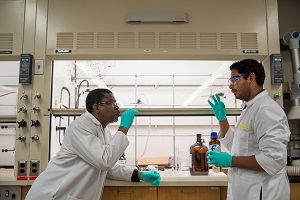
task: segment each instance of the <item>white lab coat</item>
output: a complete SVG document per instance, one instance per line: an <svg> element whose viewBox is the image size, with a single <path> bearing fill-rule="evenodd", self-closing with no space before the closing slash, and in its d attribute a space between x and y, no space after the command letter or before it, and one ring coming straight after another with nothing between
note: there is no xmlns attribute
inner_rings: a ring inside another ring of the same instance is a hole
<svg viewBox="0 0 300 200"><path fill-rule="evenodd" d="M263 172L232 167L229 171L229 175L227 200L259 200L261 187L262 189L262 200L290 200L290 191L289 182L285 168L287 161L287 146L290 135L289 127L286 115L282 109L274 100L269 97L267 92L264 91L260 93L253 99L245 103L246 107L242 112L236 127L235 130L229 129L225 137L219 139L230 151L232 156L248 156L255 155L256 160L265 171Z"/></svg>
<svg viewBox="0 0 300 200"><path fill-rule="evenodd" d="M106 177L114 179L130 181L133 170L130 166L120 165L116 162L129 144L127 137L121 132L117 131L113 138L107 128L103 129L98 120L88 112L86 112L70 124L66 132L63 143L60 150L55 157L51 159L45 171L40 174L34 182L26 198L26 200L86 200L100 200L104 184Z"/></svg>

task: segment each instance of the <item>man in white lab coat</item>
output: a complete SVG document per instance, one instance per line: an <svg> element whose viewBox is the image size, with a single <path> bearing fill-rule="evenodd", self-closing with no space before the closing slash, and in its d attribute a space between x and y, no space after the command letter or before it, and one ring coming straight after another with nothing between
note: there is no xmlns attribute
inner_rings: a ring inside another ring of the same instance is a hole
<svg viewBox="0 0 300 200"><path fill-rule="evenodd" d="M126 136L128 131L132 124L135 115L138 111L130 109L125 111L121 116L121 122L118 130L113 137L106 127L109 124L117 121L120 114L118 105L111 91L106 89L95 89L90 92L86 99L86 107L87 111L74 121L70 125L67 129L61 149L53 159L51 159L45 171L40 174L34 182L25 199L28 200L100 200L106 177L121 180L139 182L140 180L150 182L157 187L160 183L160 175L156 172L141 172L126 165L118 165L118 160L129 144L129 142Z"/></svg>
<svg viewBox="0 0 300 200"><path fill-rule="evenodd" d="M287 145L289 141L290 131L286 115L282 109L268 94L263 88L265 77L263 65L255 60L251 59L247 59L234 63L230 66L231 74L229 81L230 85L229 87L236 98L244 101L242 113L234 130L230 129L226 116L225 106L218 95L213 96L214 103L209 101L215 115L219 121L220 128L219 137L220 141L227 147L230 153L209 151L208 154L209 163L221 167L230 167L227 198L229 200L257 200L261 199L268 200L290 200L290 191L289 182L285 168L287 161Z"/></svg>

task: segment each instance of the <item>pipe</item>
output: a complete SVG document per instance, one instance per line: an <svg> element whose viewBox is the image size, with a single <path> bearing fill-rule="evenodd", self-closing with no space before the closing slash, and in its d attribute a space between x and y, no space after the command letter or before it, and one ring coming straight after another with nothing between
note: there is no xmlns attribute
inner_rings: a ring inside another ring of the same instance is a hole
<svg viewBox="0 0 300 200"><path fill-rule="evenodd" d="M78 109L79 105L79 100L81 95L80 90L81 86L83 82L87 82L87 87L89 87L89 81L85 79L83 80L82 80L78 86L77 95L77 97L75 101L75 108ZM84 92L88 92L91 90L87 89L81 94L83 94Z"/></svg>
<svg viewBox="0 0 300 200"><path fill-rule="evenodd" d="M70 94L70 90L65 86L64 85L61 89L60 96L60 110L63 107L67 109L70 109L70 99L71 101ZM65 131L66 127L61 127L61 122L62 118L60 116L59 121L59 127L56 127L56 131L58 131L59 137L59 144L62 145L61 138L61 131L62 129L65 135ZM64 90L67 91L69 99L68 97L68 106L63 105L62 100L62 94ZM68 127L70 123L70 117L68 117Z"/></svg>
<svg viewBox="0 0 300 200"><path fill-rule="evenodd" d="M296 119L300 119L300 64L299 43L299 38L300 40L299 32L293 31L295 32L286 32L283 37L283 43L284 45L288 45L290 52L293 70L293 79L292 83L289 83L289 87L291 99L292 106L287 116L288 118L293 120Z"/></svg>

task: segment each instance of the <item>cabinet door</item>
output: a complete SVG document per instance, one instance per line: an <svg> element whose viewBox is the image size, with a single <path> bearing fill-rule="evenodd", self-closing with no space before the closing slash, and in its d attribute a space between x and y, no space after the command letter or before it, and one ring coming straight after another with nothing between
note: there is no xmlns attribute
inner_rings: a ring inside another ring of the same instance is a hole
<svg viewBox="0 0 300 200"><path fill-rule="evenodd" d="M158 200L178 200L178 193L179 187L171 186L169 187L158 187L157 191L158 195Z"/></svg>
<svg viewBox="0 0 300 200"><path fill-rule="evenodd" d="M299 199L300 183L290 183L290 200L297 200Z"/></svg>
<svg viewBox="0 0 300 200"><path fill-rule="evenodd" d="M103 195L102 196L102 200L157 200L157 188L155 187L145 187L141 186L139 187L104 187Z"/></svg>
<svg viewBox="0 0 300 200"><path fill-rule="evenodd" d="M134 197L130 199L133 200L157 200L157 187L146 187L140 186L142 187L133 187L134 189L134 195L131 196Z"/></svg>
<svg viewBox="0 0 300 200"><path fill-rule="evenodd" d="M220 200L220 187L206 187L200 186L202 187L159 187L158 190L158 200L168 200L170 199L175 200Z"/></svg>

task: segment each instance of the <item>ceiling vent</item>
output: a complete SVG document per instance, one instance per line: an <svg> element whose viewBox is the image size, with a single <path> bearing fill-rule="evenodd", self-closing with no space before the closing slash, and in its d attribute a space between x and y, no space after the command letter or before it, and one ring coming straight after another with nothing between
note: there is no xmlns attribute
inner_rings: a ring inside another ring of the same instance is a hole
<svg viewBox="0 0 300 200"><path fill-rule="evenodd" d="M125 21L128 23L139 22L143 22L162 23L169 23L178 22L187 23L188 21L188 17L187 13L181 12L148 12L146 13L127 13L125 16Z"/></svg>

